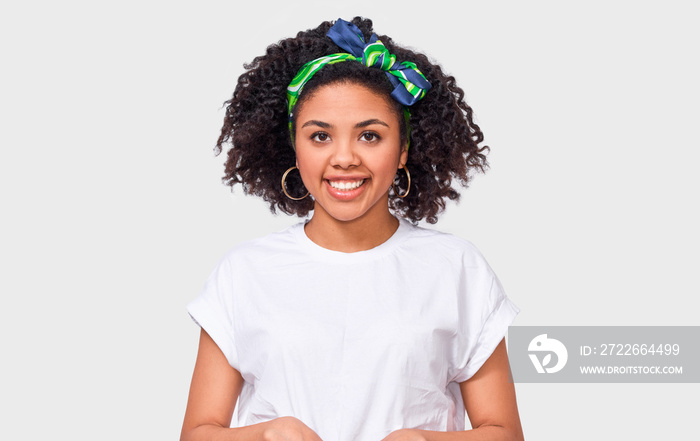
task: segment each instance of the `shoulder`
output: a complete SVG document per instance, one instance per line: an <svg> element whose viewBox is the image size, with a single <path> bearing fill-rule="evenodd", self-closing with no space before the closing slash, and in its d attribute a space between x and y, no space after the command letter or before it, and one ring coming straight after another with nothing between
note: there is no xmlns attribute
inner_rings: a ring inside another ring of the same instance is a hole
<svg viewBox="0 0 700 441"><path fill-rule="evenodd" d="M270 260L273 260L283 255L288 257L290 253L298 249L298 234L303 228L304 223L300 222L280 231L269 234L265 236L245 241L234 246L226 252L222 258L220 263L236 264L240 265L247 262L254 262L258 264L263 264Z"/></svg>
<svg viewBox="0 0 700 441"><path fill-rule="evenodd" d="M483 267L488 268L488 264L480 251L471 241L455 235L431 229L413 225L406 221L401 221L405 223L408 231L407 238L403 244L405 251L411 255L418 256L422 256L423 260L432 259L436 259L442 263L457 263L463 267Z"/></svg>

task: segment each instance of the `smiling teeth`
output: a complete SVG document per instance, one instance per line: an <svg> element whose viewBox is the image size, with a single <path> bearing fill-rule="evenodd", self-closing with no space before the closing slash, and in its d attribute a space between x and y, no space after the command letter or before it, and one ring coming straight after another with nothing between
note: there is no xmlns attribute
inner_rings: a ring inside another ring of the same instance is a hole
<svg viewBox="0 0 700 441"><path fill-rule="evenodd" d="M358 181L329 181L330 184L334 189L346 191L353 190L357 188L363 184L364 180L360 180Z"/></svg>

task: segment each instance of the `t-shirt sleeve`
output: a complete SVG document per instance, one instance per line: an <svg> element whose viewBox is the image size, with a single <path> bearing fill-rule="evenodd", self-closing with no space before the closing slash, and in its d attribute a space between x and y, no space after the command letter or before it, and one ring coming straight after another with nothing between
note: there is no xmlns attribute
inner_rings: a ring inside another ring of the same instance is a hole
<svg viewBox="0 0 700 441"><path fill-rule="evenodd" d="M476 373L490 356L500 342L506 335L508 327L513 321L519 310L506 295L496 275L488 268L478 277L473 277L477 280L469 284L460 313L460 328L457 347L457 357L452 378L456 382L466 381Z"/></svg>
<svg viewBox="0 0 700 441"><path fill-rule="evenodd" d="M234 282L231 269L231 263L223 258L208 278L201 293L187 305L187 311L196 324L208 333L226 357L231 366L240 371L236 346L233 321L234 299Z"/></svg>

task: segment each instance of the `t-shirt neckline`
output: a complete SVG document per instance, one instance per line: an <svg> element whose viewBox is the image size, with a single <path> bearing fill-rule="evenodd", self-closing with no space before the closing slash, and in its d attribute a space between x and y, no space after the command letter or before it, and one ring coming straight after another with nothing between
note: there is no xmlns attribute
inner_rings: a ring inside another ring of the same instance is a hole
<svg viewBox="0 0 700 441"><path fill-rule="evenodd" d="M302 248L314 258L327 262L337 262L346 263L359 261L366 262L386 255L394 251L399 244L408 236L413 226L406 220L398 217L399 225L396 231L384 242L373 248L366 250L354 252L346 252L331 250L323 247L315 243L306 235L304 227L308 221L304 221L299 223L294 227L293 232L296 240Z"/></svg>

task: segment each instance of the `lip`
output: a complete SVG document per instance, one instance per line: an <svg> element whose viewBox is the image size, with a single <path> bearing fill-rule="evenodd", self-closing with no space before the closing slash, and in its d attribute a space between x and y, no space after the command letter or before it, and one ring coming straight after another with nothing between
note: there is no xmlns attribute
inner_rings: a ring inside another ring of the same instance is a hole
<svg viewBox="0 0 700 441"><path fill-rule="evenodd" d="M335 177L331 176L324 179L324 185L328 193L337 200L346 201L352 200L360 196L364 191L367 186L368 181L371 180L367 177L361 176L339 176ZM351 190L340 190L335 188L330 185L330 181L361 181L359 180L365 181L358 187Z"/></svg>

